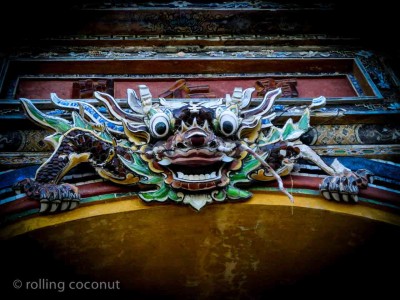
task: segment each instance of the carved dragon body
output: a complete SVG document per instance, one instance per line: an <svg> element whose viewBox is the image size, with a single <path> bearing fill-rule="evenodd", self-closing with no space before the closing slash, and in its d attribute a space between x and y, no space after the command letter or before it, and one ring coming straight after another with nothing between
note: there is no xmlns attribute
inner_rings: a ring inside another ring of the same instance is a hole
<svg viewBox="0 0 400 300"><path fill-rule="evenodd" d="M315 98L296 124L290 118L282 128L274 127L271 121L276 117L272 110L274 102L281 94L280 88L269 92L258 105L252 105L253 88L246 89L236 88L232 96L212 101L200 101L187 103L160 98L155 104L147 87L140 85L140 100L132 89L128 90L129 112L122 109L114 98L107 94L96 92L95 97L104 104L108 110L110 117L103 116L94 106L82 101L65 101L52 94L50 99L59 107L73 110L71 121L41 113L28 99L20 99L28 117L40 125L55 130L54 134L45 139L55 147L54 154L38 169L35 179L25 179L14 186L41 203L41 212L61 211L74 208L79 202L78 189L70 184L60 182L70 169L83 162L89 162L101 177L120 184L148 186L137 195L145 201L163 201L170 200L189 204L200 210L207 202L248 199L253 194L240 188L240 183L277 180L282 191L292 198L284 188L280 176L289 174L298 158L304 158L313 162L330 175L321 183L321 192L326 199L357 201L358 187L366 187L370 173L366 171L352 172L336 162L328 167L313 150L299 141L300 136L309 129L310 109L324 105L325 97Z"/></svg>

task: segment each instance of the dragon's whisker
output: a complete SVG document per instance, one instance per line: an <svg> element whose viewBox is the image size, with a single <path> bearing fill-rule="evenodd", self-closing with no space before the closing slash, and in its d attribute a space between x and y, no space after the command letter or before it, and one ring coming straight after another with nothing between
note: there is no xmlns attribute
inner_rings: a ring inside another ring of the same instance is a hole
<svg viewBox="0 0 400 300"><path fill-rule="evenodd" d="M246 145L240 144L240 146L239 146L242 150L246 151L255 157L274 177L277 180L279 189L285 194L289 197L290 202L294 203L294 199L292 195L287 191L283 185L282 179L264 159L252 149Z"/></svg>

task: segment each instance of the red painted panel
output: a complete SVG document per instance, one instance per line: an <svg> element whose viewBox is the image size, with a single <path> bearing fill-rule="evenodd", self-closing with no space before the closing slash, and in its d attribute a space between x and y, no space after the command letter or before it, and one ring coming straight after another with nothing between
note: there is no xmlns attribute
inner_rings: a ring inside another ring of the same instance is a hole
<svg viewBox="0 0 400 300"><path fill-rule="evenodd" d="M299 93L299 97L308 98L314 98L322 95L326 97L352 97L357 96L349 81L345 76L337 77L297 78L297 88ZM60 98L72 98L72 86L73 80L26 80L22 79L17 87L16 98L23 97L33 99L49 99L50 93L55 92ZM257 78L247 79L234 78L230 79L223 79L196 80L196 79L187 80L187 83L195 85L210 85L210 92L215 93L217 97L224 97L227 93L232 94L235 87L240 87L244 88L253 87ZM126 98L126 92L127 88L134 88L137 92L139 84L145 84L149 87L153 97L157 97L163 92L169 89L175 81L175 79L157 80L146 80L115 81L114 88L114 92L115 98Z"/></svg>
<svg viewBox="0 0 400 300"><path fill-rule="evenodd" d="M32 99L50 99L50 93L56 93L59 97L68 99L72 97L72 89L73 81L55 80L21 80L19 84L17 89L15 98L19 98L22 97Z"/></svg>
<svg viewBox="0 0 400 300"><path fill-rule="evenodd" d="M344 77L329 77L307 78L297 78L297 88L299 93L299 97L308 98L318 97L322 95L326 97L352 97L357 96L355 92L347 78L343 76ZM232 94L235 87L241 87L243 88L254 87L256 78L250 79L240 79L237 78L233 79L205 80L187 80L187 83L197 85L210 85L210 92L214 92L217 97L224 97L227 93ZM163 92L169 89L176 80L154 81L145 80L137 81L133 80L131 81L116 81L114 85L116 98L126 98L126 92L127 88L132 88L136 90L139 84L144 84L149 87L153 97L156 97Z"/></svg>

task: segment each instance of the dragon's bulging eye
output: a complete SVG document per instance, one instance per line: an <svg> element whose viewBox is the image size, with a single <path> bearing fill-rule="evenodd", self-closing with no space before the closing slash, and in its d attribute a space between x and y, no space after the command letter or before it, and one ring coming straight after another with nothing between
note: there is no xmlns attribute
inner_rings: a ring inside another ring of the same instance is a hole
<svg viewBox="0 0 400 300"><path fill-rule="evenodd" d="M222 133L226 136L229 136L235 133L238 127L238 120L237 116L230 111L226 111L221 114L220 119L220 129Z"/></svg>
<svg viewBox="0 0 400 300"><path fill-rule="evenodd" d="M162 138L166 136L168 134L170 125L169 123L169 119L166 114L162 113L158 113L152 117L150 123L151 134L156 138Z"/></svg>
<svg viewBox="0 0 400 300"><path fill-rule="evenodd" d="M157 133L159 136L163 136L166 132L167 130L167 126L164 121L163 123L162 121L157 123L156 122L154 130L156 134Z"/></svg>

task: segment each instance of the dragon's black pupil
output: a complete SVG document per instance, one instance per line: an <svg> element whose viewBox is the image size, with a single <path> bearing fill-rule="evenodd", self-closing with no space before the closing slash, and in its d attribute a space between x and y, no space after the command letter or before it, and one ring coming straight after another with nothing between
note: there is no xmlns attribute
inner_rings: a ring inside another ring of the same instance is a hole
<svg viewBox="0 0 400 300"><path fill-rule="evenodd" d="M223 128L224 133L229 134L231 134L233 131L234 127L232 123L233 122L228 121L224 121L222 125L222 130Z"/></svg>
<svg viewBox="0 0 400 300"><path fill-rule="evenodd" d="M163 122L158 122L155 126L155 131L158 135L162 135L166 133L167 128L166 124Z"/></svg>

